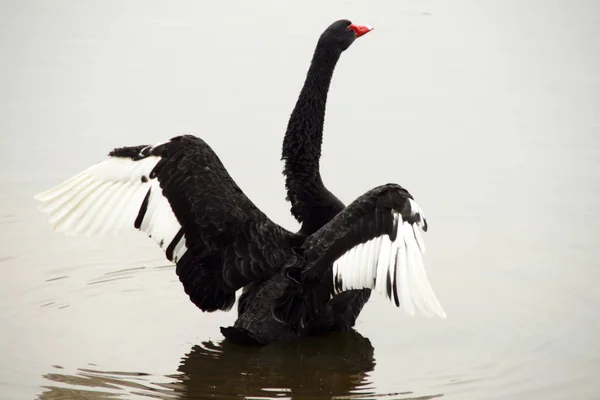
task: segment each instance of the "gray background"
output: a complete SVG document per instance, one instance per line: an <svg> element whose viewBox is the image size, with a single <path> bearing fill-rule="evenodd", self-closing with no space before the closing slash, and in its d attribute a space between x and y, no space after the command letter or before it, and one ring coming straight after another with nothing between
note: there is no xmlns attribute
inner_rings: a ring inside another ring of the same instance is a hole
<svg viewBox="0 0 600 400"><path fill-rule="evenodd" d="M360 316L356 329L373 343L377 365L368 379L378 394L411 391L418 395L445 394L445 398L595 399L600 363L598 308L600 209L600 1L335 1L282 2L270 0L214 2L198 1L4 1L0 3L0 313L0 390L6 398L28 398L45 390L41 386L76 389L76 384L48 379L50 372L74 376L79 368L149 373L149 382L169 382L182 356L197 342L222 338L217 327L234 322L235 313L202 314L189 302L170 266L156 245L137 231L123 238L71 238L52 233L31 197L99 160L113 147L159 142L185 132L203 137L214 149L245 193L275 221L294 231L298 227L289 214L279 159L283 134L320 32L340 17L376 27L344 53L335 73L328 103L321 173L328 187L347 203L375 185L397 181L413 194L430 219L425 262L433 285L449 319L411 318L377 295ZM132 398L133 388L119 385L102 390Z"/></svg>

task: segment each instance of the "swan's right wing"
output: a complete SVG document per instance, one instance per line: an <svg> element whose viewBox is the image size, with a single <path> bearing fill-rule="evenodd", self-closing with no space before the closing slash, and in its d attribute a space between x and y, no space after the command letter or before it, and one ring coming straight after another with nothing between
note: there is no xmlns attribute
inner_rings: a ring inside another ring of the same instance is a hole
<svg viewBox="0 0 600 400"><path fill-rule="evenodd" d="M88 168L72 178L37 196L42 211L49 214L48 221L57 231L72 235L116 234L128 230L140 230L152 238L164 251L167 259L176 263L176 272L192 302L204 311L227 310L235 303L235 291L253 281L267 278L282 267L286 259L291 234L267 218L246 196L230 176L213 150L200 138L184 135L154 146L140 146L119 148L112 151L108 158Z"/></svg>
<svg viewBox="0 0 600 400"><path fill-rule="evenodd" d="M419 230L427 231L427 223L422 211L409 193L400 186L390 184L375 188L357 199L321 229L307 239L303 246L309 267L302 274L302 279L314 280L323 277L329 268L333 268L333 281L334 294L353 289L369 288L384 295L411 315L415 313L415 307L427 316L436 315L446 319L446 314L439 303L427 277L422 257L426 249Z"/></svg>

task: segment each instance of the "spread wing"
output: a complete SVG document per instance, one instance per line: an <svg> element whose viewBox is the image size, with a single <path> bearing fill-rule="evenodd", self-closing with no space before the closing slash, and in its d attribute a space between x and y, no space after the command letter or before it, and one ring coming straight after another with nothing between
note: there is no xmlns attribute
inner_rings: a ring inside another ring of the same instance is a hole
<svg viewBox="0 0 600 400"><path fill-rule="evenodd" d="M118 148L109 153L109 157L36 197L41 202L40 209L48 215L48 221L56 231L71 235L117 234L126 230L138 229L152 238L164 251L167 259L176 263L176 272L192 302L204 311L229 310L235 301L235 291L253 281L267 278L280 269L288 255L292 234L270 220L246 196L227 172L217 155L202 139L186 134L153 146L139 146Z"/></svg>
<svg viewBox="0 0 600 400"><path fill-rule="evenodd" d="M389 184L375 188L357 199L321 229L307 239L303 245L304 256L309 266L302 273L302 279L314 280L323 277L329 269L333 269L333 292L338 293L351 289L369 288L386 296L398 306L402 306L409 315L414 315L415 307L427 316L436 315L446 319L446 314L439 303L427 277L422 257L426 249L419 230L427 231L427 223L423 212L408 192L398 185Z"/></svg>

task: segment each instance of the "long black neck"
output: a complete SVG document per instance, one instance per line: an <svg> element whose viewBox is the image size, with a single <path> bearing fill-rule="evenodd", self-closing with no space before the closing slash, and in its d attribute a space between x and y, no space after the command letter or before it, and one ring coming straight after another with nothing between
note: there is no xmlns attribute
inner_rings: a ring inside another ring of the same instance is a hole
<svg viewBox="0 0 600 400"><path fill-rule="evenodd" d="M336 210L331 212L334 216L343 205L338 199L325 189L321 179L319 168L327 97L333 73L337 62L341 54L340 50L332 50L319 43L316 48L313 57L305 82L289 120L283 144L282 158L285 162L284 172L288 194L288 198L292 203L292 214L301 222L314 213L314 209L332 207Z"/></svg>
<svg viewBox="0 0 600 400"><path fill-rule="evenodd" d="M286 173L293 173L298 167L318 173L327 97L334 69L341 53L334 51L328 52L326 48L318 45L316 49L302 89L288 123L283 145L283 158L286 162L286 166L292 166L292 170L286 169ZM297 166L298 161L302 164Z"/></svg>

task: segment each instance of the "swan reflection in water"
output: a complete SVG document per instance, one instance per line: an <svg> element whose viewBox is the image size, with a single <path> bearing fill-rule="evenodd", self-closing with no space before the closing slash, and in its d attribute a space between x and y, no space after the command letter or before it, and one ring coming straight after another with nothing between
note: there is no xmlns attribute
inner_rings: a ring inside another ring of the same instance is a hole
<svg viewBox="0 0 600 400"><path fill-rule="evenodd" d="M177 373L167 376L171 381L167 383L157 383L157 376L141 373L126 373L81 369L74 375L55 373L45 374L44 378L62 384L58 386L44 386L44 391L38 398L43 400L72 398L105 399L125 398L129 395L162 399L249 398L305 398L362 397L410 398L410 392L390 394L377 394L375 386L369 377L375 366L374 350L369 340L353 330L345 333L332 333L322 337L310 337L287 342L280 342L261 347L242 347L225 340L217 344L209 342L194 346L182 359ZM440 395L416 397L417 399L430 399Z"/></svg>
<svg viewBox="0 0 600 400"><path fill-rule="evenodd" d="M332 334L325 337L311 337L287 343L281 342L259 348L239 347L226 341L219 346L195 346L183 361L179 369L188 379L186 387L189 395L198 396L210 394L214 387L219 394L231 396L301 396L332 395L341 396L364 391L371 392L372 385L367 376L375 367L374 351L370 341L354 331L344 334Z"/></svg>

